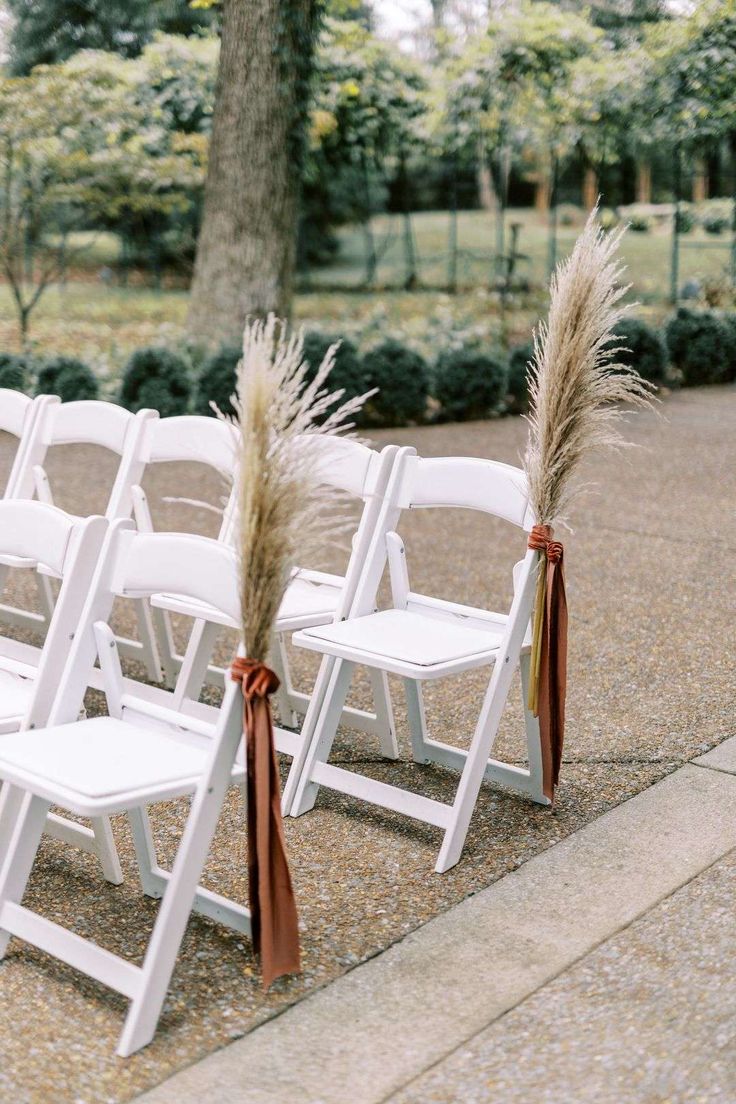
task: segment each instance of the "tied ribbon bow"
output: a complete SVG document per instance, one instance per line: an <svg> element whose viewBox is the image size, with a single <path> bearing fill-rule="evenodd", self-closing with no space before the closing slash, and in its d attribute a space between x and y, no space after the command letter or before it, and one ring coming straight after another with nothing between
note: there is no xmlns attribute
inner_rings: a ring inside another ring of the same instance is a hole
<svg viewBox="0 0 736 1104"><path fill-rule="evenodd" d="M547 525L534 525L528 539L528 548L540 552L546 563L545 568L540 561L534 612L530 681L528 707L539 719L543 774L543 793L552 803L559 777L564 737L567 658L567 628L568 622L563 560L564 551L561 542L553 540L551 527Z"/></svg>
<svg viewBox="0 0 736 1104"><path fill-rule="evenodd" d="M246 747L247 779L248 874L252 938L255 953L260 954L264 990L280 975L300 971L300 957L297 912L286 853L281 812L279 774L274 747L272 715L269 698L280 687L279 678L264 663L236 656L230 669L233 680L241 684L243 699L243 723Z"/></svg>

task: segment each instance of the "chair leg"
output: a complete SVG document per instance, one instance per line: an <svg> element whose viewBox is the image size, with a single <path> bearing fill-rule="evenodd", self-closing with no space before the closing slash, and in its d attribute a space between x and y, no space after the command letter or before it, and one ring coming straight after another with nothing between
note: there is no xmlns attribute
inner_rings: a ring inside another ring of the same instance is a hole
<svg viewBox="0 0 736 1104"><path fill-rule="evenodd" d="M17 904L21 903L39 845L45 824L49 803L41 798L21 791L20 809L11 838L5 862L0 867L0 960L5 955L10 937L10 933L2 928L2 914L5 905L10 903Z"/></svg>
<svg viewBox="0 0 736 1104"><path fill-rule="evenodd" d="M0 869L9 851L10 843L18 816L21 808L23 794L20 789L7 783L3 783L0 787Z"/></svg>
<svg viewBox="0 0 736 1104"><path fill-rule="evenodd" d="M123 884L124 879L109 817L92 818L91 824L95 841L95 851L100 862L105 880L115 885Z"/></svg>
<svg viewBox="0 0 736 1104"><path fill-rule="evenodd" d="M404 687L407 704L407 716L410 733L414 761L418 763L427 763L432 761L432 756L427 744L428 735L425 715L422 686L419 681L411 679L403 679Z"/></svg>
<svg viewBox="0 0 736 1104"><path fill-rule="evenodd" d="M294 693L286 645L282 635L277 635L272 639L271 660L273 669L279 679L279 688L275 695L275 699L278 706L279 714L283 726L293 728L298 727L298 715L294 709L292 700Z"/></svg>
<svg viewBox="0 0 736 1104"><path fill-rule="evenodd" d="M158 654L163 675L164 684L170 689L175 686L179 671L179 664L176 658L176 652L170 618L168 611L150 606L150 615L157 644Z"/></svg>
<svg viewBox="0 0 736 1104"><path fill-rule="evenodd" d="M369 673L372 689L376 719L379 727L379 736L381 751L384 758L395 760L399 758L399 752L394 718L387 674L375 668L370 668Z"/></svg>
<svg viewBox="0 0 736 1104"><path fill-rule="evenodd" d="M511 658L518 660L518 654L514 657L508 653L497 659L467 756L452 809L451 821L446 830L435 868L436 873L444 873L459 861L469 826L508 695L516 664Z"/></svg>
<svg viewBox="0 0 736 1104"><path fill-rule="evenodd" d="M200 879L214 835L229 781L229 771L223 771L220 778L210 778L210 784L199 788L195 796L145 957L142 969L143 976L140 991L131 1003L117 1051L119 1056L127 1057L150 1042L155 1032L181 943L192 908Z"/></svg>
<svg viewBox="0 0 736 1104"><path fill-rule="evenodd" d="M299 816L313 808L320 786L311 780L317 764L328 759L340 721L355 665L347 660L337 659L334 664L323 701L318 705L319 713L315 720L305 755L303 768L297 773L293 801L288 805L286 790L284 796L284 803L290 816Z"/></svg>
<svg viewBox="0 0 736 1104"><path fill-rule="evenodd" d="M141 660L145 665L149 681L158 683L162 681L162 671L150 605L146 600L136 599L134 603L142 648Z"/></svg>
<svg viewBox="0 0 736 1104"><path fill-rule="evenodd" d="M36 573L35 579L40 609L47 625L49 624L53 615L55 606L55 598L49 577Z"/></svg>
<svg viewBox="0 0 736 1104"><path fill-rule="evenodd" d="M531 655L525 652L520 658L521 687L526 737L529 772L533 788L531 795L532 799L541 804L549 804L543 793L543 770L539 722L527 705Z"/></svg>
<svg viewBox="0 0 736 1104"><path fill-rule="evenodd" d="M146 807L140 807L127 811L132 834L142 891L147 896L158 899L162 896L161 879L157 876L158 864L154 840Z"/></svg>
<svg viewBox="0 0 736 1104"><path fill-rule="evenodd" d="M209 662L214 650L220 626L202 619L196 619L193 624L176 681L173 703L178 708L186 697L197 702L207 676Z"/></svg>

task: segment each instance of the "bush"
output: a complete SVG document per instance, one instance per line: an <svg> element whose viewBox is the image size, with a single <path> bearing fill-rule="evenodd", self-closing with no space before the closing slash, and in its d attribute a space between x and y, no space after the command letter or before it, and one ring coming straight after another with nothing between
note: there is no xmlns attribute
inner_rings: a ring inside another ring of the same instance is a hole
<svg viewBox="0 0 736 1104"><path fill-rule="evenodd" d="M503 361L473 348L466 347L458 350L450 350L440 355L436 365L435 396L440 403L443 416L451 420L460 421L486 417L499 406L506 394L507 370Z"/></svg>
<svg viewBox="0 0 736 1104"><path fill-rule="evenodd" d="M28 386L30 362L25 356L5 353L0 353L0 388L4 388L22 391L26 390Z"/></svg>
<svg viewBox="0 0 736 1104"><path fill-rule="evenodd" d="M224 345L205 360L197 381L194 405L195 412L202 415L215 415L209 403L214 402L223 413L234 414L230 399L236 388L236 366L242 355L242 347L233 345Z"/></svg>
<svg viewBox="0 0 736 1104"><path fill-rule="evenodd" d="M684 385L695 385L721 382L727 378L732 360L732 352L729 346L730 335L728 326L715 312L706 310L701 311L681 307L669 321L666 328L666 341L672 363L682 373Z"/></svg>
<svg viewBox="0 0 736 1104"><path fill-rule="evenodd" d="M134 351L125 368L120 393L120 402L131 411L147 408L157 409L162 418L187 413L191 394L191 384L186 360L166 348L154 346Z"/></svg>
<svg viewBox="0 0 736 1104"><path fill-rule="evenodd" d="M729 229L730 221L726 216L715 213L705 215L702 221L702 225L706 232L712 235L717 236L721 235Z"/></svg>
<svg viewBox="0 0 736 1104"><path fill-rule="evenodd" d="M329 348L340 340L333 367L325 385L328 391L344 390L344 394L340 402L363 394L369 389L366 383L366 373L356 346L351 341L317 331L307 331L304 337L303 356L309 367L307 378L311 381L315 376ZM355 420L362 421L362 414Z"/></svg>
<svg viewBox="0 0 736 1104"><path fill-rule="evenodd" d="M647 233L650 231L652 224L651 218L645 215L639 214L632 214L629 223L629 227L632 232Z"/></svg>
<svg viewBox="0 0 736 1104"><path fill-rule="evenodd" d="M511 349L508 366L507 393L509 397L508 408L511 413L522 414L528 412L529 404L527 377L528 365L533 356L534 348L532 342Z"/></svg>
<svg viewBox="0 0 736 1104"><path fill-rule="evenodd" d="M397 341L389 339L366 354L363 362L367 389L378 387L380 391L368 401L365 408L365 419L373 425L396 426L411 421L419 421L424 417L429 389L429 375L426 363L420 355Z"/></svg>
<svg viewBox="0 0 736 1104"><path fill-rule="evenodd" d="M613 345L624 347L615 355L618 362L635 369L645 380L658 384L666 380L668 361L667 348L663 339L658 331L643 320L631 317L622 319L616 326L616 340Z"/></svg>
<svg viewBox="0 0 736 1104"><path fill-rule="evenodd" d="M731 313L723 314L722 319L728 335L728 341L729 359L725 376L725 380L729 382L736 381L736 313Z"/></svg>
<svg viewBox="0 0 736 1104"><path fill-rule="evenodd" d="M83 400L92 400L98 397L98 381L89 366L75 358L60 356L44 362L39 369L36 381L35 394L54 394L59 396L63 402Z"/></svg>

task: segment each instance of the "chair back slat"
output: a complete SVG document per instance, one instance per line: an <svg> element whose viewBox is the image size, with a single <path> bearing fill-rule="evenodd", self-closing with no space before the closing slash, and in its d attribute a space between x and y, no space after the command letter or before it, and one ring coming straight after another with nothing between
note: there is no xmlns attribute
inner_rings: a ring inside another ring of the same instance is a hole
<svg viewBox="0 0 736 1104"><path fill-rule="evenodd" d="M46 412L41 429L42 442L47 446L70 443L99 445L120 455L124 452L127 438L136 415L113 403L95 400L84 400L58 404Z"/></svg>
<svg viewBox="0 0 736 1104"><path fill-rule="evenodd" d="M521 469L487 459L456 457L428 458L410 456L405 459L404 471L397 497L398 508L460 507L481 511L501 518L528 530L533 523L525 474Z"/></svg>
<svg viewBox="0 0 736 1104"><path fill-rule="evenodd" d="M11 389L0 388L0 431L4 431L20 438L26 425L28 416L34 401L21 392Z"/></svg>
<svg viewBox="0 0 736 1104"><path fill-rule="evenodd" d="M350 438L307 436L298 440L300 448L314 449L318 451L317 471L324 484L345 492L358 498L364 498L374 492L380 466L380 454L368 447Z"/></svg>
<svg viewBox="0 0 736 1104"><path fill-rule="evenodd" d="M237 431L234 426L215 418L198 415L183 415L154 420L147 425L142 444L142 459L147 463L178 461L188 461L206 464L231 477L237 465L238 455L238 442Z"/></svg>
<svg viewBox="0 0 736 1104"><path fill-rule="evenodd" d="M149 597L154 594L169 593L210 606L230 619L238 621L240 616L237 555L234 550L222 542L192 534L170 533L140 533L125 531L120 536L112 575L111 590L115 595L131 597Z"/></svg>
<svg viewBox="0 0 736 1104"><path fill-rule="evenodd" d="M53 506L29 500L10 499L0 502L0 550L4 554L43 563L61 576L63 572L71 535L78 519Z"/></svg>

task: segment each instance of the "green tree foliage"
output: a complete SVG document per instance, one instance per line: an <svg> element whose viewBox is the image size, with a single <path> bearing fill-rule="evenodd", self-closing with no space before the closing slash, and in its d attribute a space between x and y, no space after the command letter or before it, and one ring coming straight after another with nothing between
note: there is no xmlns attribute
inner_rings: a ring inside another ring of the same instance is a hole
<svg viewBox="0 0 736 1104"><path fill-rule="evenodd" d="M192 7L187 0L7 0L13 19L9 48L12 72L16 75L27 75L36 65L61 63L79 50L95 50L110 51L125 57L136 57L157 30L175 34L188 35L211 23L212 15L209 11Z"/></svg>

